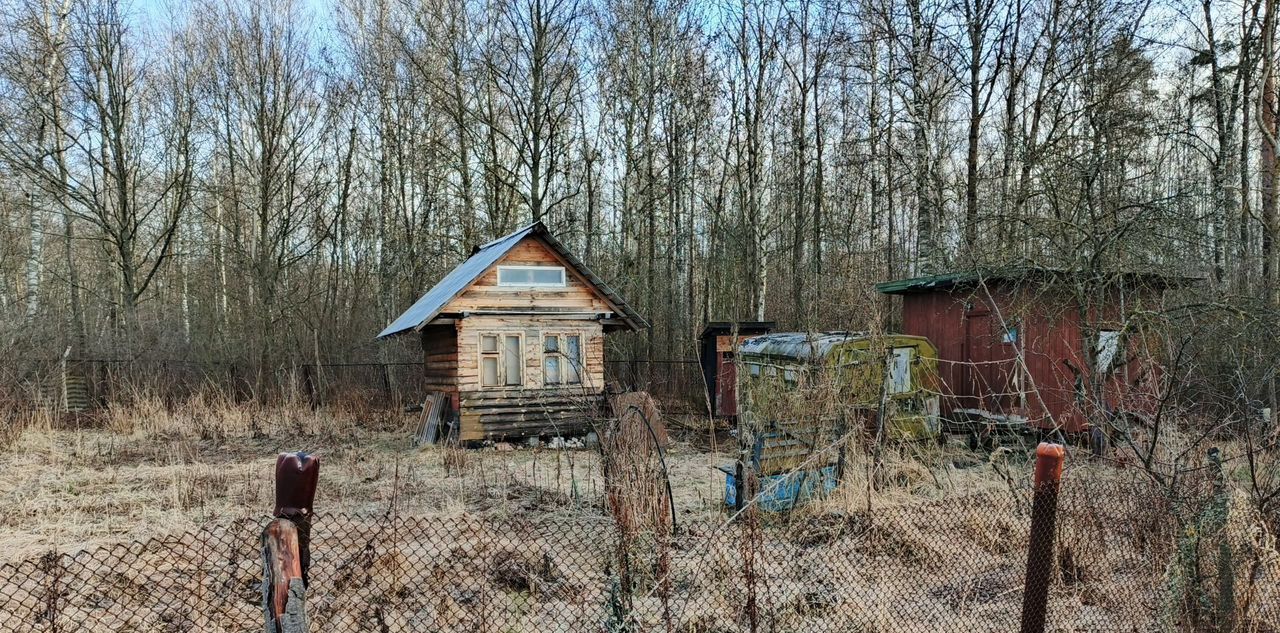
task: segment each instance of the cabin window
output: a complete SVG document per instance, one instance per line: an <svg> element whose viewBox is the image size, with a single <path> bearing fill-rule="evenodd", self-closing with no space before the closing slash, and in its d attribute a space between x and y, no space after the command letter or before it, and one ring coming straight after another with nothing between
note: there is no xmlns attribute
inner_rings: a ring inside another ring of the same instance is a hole
<svg viewBox="0 0 1280 633"><path fill-rule="evenodd" d="M908 347L893 348L887 359L887 393L892 394L900 394L910 392L912 388L911 379L911 362L914 348Z"/></svg>
<svg viewBox="0 0 1280 633"><path fill-rule="evenodd" d="M566 285L565 268L555 266L499 266L497 272L499 286L520 287L562 287Z"/></svg>
<svg viewBox="0 0 1280 633"><path fill-rule="evenodd" d="M748 366L749 374L754 377L759 377L761 373L761 365L754 363L749 363Z"/></svg>
<svg viewBox="0 0 1280 633"><path fill-rule="evenodd" d="M1098 341L1096 351L1096 367L1098 372L1104 374L1109 372L1113 368L1119 349L1120 332L1112 330L1103 330L1098 332Z"/></svg>
<svg viewBox="0 0 1280 633"><path fill-rule="evenodd" d="M513 334L502 335L496 334L481 334L480 339L480 365L482 386L522 386L522 353L521 336Z"/></svg>
<svg viewBox="0 0 1280 633"><path fill-rule="evenodd" d="M576 334L546 334L544 338L543 352L544 356L543 367L545 384L580 384L582 363L581 352L581 336Z"/></svg>
<svg viewBox="0 0 1280 633"><path fill-rule="evenodd" d="M563 352L567 360L567 364L565 368L566 380L569 384L581 384L582 357L581 350L581 339L580 335L566 335L564 338L564 348Z"/></svg>

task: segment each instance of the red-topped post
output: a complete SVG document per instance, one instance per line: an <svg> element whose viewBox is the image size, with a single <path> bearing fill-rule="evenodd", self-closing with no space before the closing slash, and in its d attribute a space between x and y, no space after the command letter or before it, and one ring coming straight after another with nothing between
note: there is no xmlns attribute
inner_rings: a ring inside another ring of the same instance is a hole
<svg viewBox="0 0 1280 633"><path fill-rule="evenodd" d="M263 606L266 630L271 633L306 633L305 598L309 564L309 538L314 498L318 481L319 458L302 452L278 454L275 475L275 520L269 523L262 535L263 577Z"/></svg>
<svg viewBox="0 0 1280 633"><path fill-rule="evenodd" d="M1034 495L1024 590L1021 626L1021 633L1043 633L1046 623L1047 595L1054 563L1053 558L1056 512L1057 502L1066 451L1062 445L1041 442L1037 448L1034 476Z"/></svg>

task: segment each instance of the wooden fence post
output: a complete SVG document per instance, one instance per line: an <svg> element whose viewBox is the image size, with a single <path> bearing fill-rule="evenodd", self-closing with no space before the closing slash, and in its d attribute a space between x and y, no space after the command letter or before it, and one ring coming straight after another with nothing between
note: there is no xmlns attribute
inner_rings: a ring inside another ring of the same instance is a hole
<svg viewBox="0 0 1280 633"><path fill-rule="evenodd" d="M302 367L303 375L303 385L310 409L315 412L321 405L320 396L315 375L318 371L318 366L314 373L311 365L303 363Z"/></svg>
<svg viewBox="0 0 1280 633"><path fill-rule="evenodd" d="M305 591L308 584L310 531L314 497L319 474L319 458L299 452L278 454L276 467L274 520L269 523L262 534L263 580L263 608L266 633L307 633L308 627L305 611Z"/></svg>
<svg viewBox="0 0 1280 633"><path fill-rule="evenodd" d="M1021 633L1044 633L1047 611L1047 596L1054 564L1053 557L1057 503L1065 453L1063 445L1041 442L1037 448L1034 481L1034 495L1021 619Z"/></svg>

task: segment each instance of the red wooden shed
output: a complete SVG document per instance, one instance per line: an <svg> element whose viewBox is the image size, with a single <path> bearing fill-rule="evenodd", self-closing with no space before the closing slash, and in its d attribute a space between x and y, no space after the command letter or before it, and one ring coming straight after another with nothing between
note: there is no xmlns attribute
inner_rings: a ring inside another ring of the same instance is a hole
<svg viewBox="0 0 1280 633"><path fill-rule="evenodd" d="M902 297L901 333L928 337L938 350L943 415L954 420L983 416L1025 422L1034 428L1075 433L1087 430L1090 423L1120 412L1149 413L1156 407L1161 369L1158 345L1147 340L1142 317L1160 309L1166 289L1189 279L1155 274L1123 273L1102 275L1039 267L1019 267L996 270L957 272L879 283L879 292Z"/></svg>
<svg viewBox="0 0 1280 633"><path fill-rule="evenodd" d="M745 321L736 322L712 321L706 324L699 336L700 346L700 363L708 398L708 404L714 417L734 418L737 414L737 379L734 355L741 339L771 332L775 325L773 322Z"/></svg>

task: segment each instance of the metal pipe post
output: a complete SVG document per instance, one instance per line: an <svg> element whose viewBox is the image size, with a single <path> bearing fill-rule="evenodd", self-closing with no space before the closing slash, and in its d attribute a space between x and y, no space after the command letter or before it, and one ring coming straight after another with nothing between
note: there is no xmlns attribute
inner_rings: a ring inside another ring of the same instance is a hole
<svg viewBox="0 0 1280 633"><path fill-rule="evenodd" d="M1054 566L1053 558L1057 502L1063 467L1065 452L1063 445L1041 442L1037 448L1034 481L1034 495L1024 590L1020 633L1044 633L1047 611L1047 595Z"/></svg>

